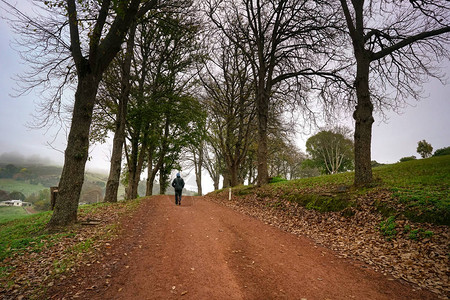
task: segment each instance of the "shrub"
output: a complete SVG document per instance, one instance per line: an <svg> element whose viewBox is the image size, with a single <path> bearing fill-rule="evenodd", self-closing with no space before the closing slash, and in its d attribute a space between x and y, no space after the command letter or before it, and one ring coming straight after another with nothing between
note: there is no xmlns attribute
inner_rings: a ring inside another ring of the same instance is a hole
<svg viewBox="0 0 450 300"><path fill-rule="evenodd" d="M433 156L437 156L450 155L450 147L446 147L444 148L438 149L434 152Z"/></svg>
<svg viewBox="0 0 450 300"><path fill-rule="evenodd" d="M372 160L371 162L371 166L374 167L382 166L385 165L385 164L377 162L376 160Z"/></svg>
<svg viewBox="0 0 450 300"><path fill-rule="evenodd" d="M389 242L391 240L396 236L397 232L395 228L396 228L395 216L390 216L390 217L380 223L380 231L386 238Z"/></svg>
<svg viewBox="0 0 450 300"><path fill-rule="evenodd" d="M407 233L409 232L408 237L409 239L414 240L419 240L427 238L433 238L431 237L435 234L431 231L427 230L425 231L424 229L420 228L412 230L410 226L405 226L404 232Z"/></svg>
<svg viewBox="0 0 450 300"><path fill-rule="evenodd" d="M399 162L404 162L414 160L416 160L416 157L414 156L410 156L408 157L404 157L399 160Z"/></svg>
<svg viewBox="0 0 450 300"><path fill-rule="evenodd" d="M275 177L270 178L269 183L285 182L289 180L286 180L286 179L282 177L277 176Z"/></svg>

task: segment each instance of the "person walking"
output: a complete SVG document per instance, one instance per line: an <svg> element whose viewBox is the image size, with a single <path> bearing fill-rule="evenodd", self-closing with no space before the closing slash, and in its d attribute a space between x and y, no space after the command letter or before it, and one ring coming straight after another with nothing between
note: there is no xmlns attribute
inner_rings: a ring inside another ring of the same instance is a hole
<svg viewBox="0 0 450 300"><path fill-rule="evenodd" d="M172 187L174 187L175 191L175 204L177 205L181 205L181 201L182 191L185 184L183 179L181 177L180 173L177 173L175 178L172 183Z"/></svg>

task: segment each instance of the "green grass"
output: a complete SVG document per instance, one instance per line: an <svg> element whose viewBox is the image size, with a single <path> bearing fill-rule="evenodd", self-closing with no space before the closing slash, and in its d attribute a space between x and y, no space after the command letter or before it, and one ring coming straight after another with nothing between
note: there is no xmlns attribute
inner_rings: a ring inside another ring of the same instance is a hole
<svg viewBox="0 0 450 300"><path fill-rule="evenodd" d="M58 232L51 232L47 230L47 225L51 217L52 212L45 212L27 216L11 221L0 223L0 282L4 288L11 288L15 283L14 276L26 269L30 263L29 259L51 267L46 269L48 273L41 283L33 287L33 299L39 299L43 298L47 284L57 277L71 269L91 255L97 249L100 242L106 239L113 239L116 235L118 227L117 219L120 215L129 213L136 210L141 202L139 199L131 201L123 201L116 203L102 203L81 206L78 210L79 219L99 219L112 221L108 224L97 226L92 232L79 224L67 227ZM108 216L115 216L110 220ZM43 260L39 260L42 255Z"/></svg>
<svg viewBox="0 0 450 300"><path fill-rule="evenodd" d="M322 212L333 211L344 211L348 208L356 206L356 199L361 196L369 196L374 198L374 206L387 217L396 214L402 214L409 219L416 222L426 222L441 225L450 225L450 155L447 155L380 166L373 169L374 182L371 187L361 188L353 188L354 172L349 172L295 180L274 182L260 188L244 186L234 188L233 194L238 195L256 194L261 199L279 198L297 203L309 209L314 209ZM377 199L377 191L386 190L392 192L392 199ZM272 200L275 204L267 204L271 206L279 206L279 200Z"/></svg>
<svg viewBox="0 0 450 300"><path fill-rule="evenodd" d="M394 216L390 216L390 217L380 223L380 227L379 229L381 233L385 236L388 241L392 240L397 235L395 218Z"/></svg>
<svg viewBox="0 0 450 300"><path fill-rule="evenodd" d="M22 207L11 207L7 206L3 207L0 206L0 224L17 219L29 216L26 212Z"/></svg>
<svg viewBox="0 0 450 300"><path fill-rule="evenodd" d="M383 185L391 191L396 201L406 208L401 212L412 221L433 223L438 224L450 225L450 155L410 161L390 165L382 166L374 169L374 176L381 178Z"/></svg>
<svg viewBox="0 0 450 300"><path fill-rule="evenodd" d="M53 212L49 211L32 215L26 216L22 218L7 222L0 223L0 261L8 257L21 254L25 252L40 252L43 247L48 247L57 242L60 238L74 235L74 233L69 230L67 232L55 233L51 233L46 230L46 226ZM108 203L98 203L100 204L89 205L85 205L79 209L79 215L93 213L102 207L112 205ZM79 249L85 249L87 245L82 245Z"/></svg>
<svg viewBox="0 0 450 300"><path fill-rule="evenodd" d="M35 185L37 184L31 184L25 181L20 181L12 179L3 178L1 179L0 180L0 190L3 190L9 192L17 191L22 193L27 197L34 193L37 193L42 190L47 188L49 187L46 187L41 184Z"/></svg>
<svg viewBox="0 0 450 300"><path fill-rule="evenodd" d="M59 234L50 234L46 232L46 225L51 217L51 212L44 212L0 224L0 261L3 261L5 258L20 255L26 252L40 252L43 247L51 245L62 235L67 236L67 233Z"/></svg>

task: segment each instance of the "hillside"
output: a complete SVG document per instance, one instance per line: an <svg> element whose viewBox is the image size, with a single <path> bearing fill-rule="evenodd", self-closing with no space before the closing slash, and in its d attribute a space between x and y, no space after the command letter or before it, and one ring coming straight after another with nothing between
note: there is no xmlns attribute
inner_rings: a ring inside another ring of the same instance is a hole
<svg viewBox="0 0 450 300"><path fill-rule="evenodd" d="M37 195L44 190L49 191L50 186L57 186L62 172L62 167L38 164L34 164L29 162L22 162L15 160L14 164L10 163L0 162L0 191L5 191L9 193L16 191L21 193L27 197L33 195ZM108 174L104 174L88 172L87 171L80 198L80 203L95 203L103 200ZM139 195L145 195L146 186L144 181L140 181L138 191ZM124 199L125 190L124 186L120 184L118 194L120 199ZM153 185L153 194L159 193L160 188L158 182ZM189 191L185 191L184 195L194 195L194 192ZM172 189L168 188L168 194L173 194Z"/></svg>
<svg viewBox="0 0 450 300"><path fill-rule="evenodd" d="M373 204L377 211L387 217L393 215L401 215L412 221L432 223L438 225L450 225L450 155L447 155L380 166L373 169L374 183L371 188L356 189L352 186L354 173L350 172L289 181L283 180L258 188L251 186L242 186L233 188L233 195L244 200L246 195L251 195L260 201L270 198L268 205L275 207L281 206L284 202L322 212L340 211L344 214L351 214L358 210L358 200L360 196L374 195Z"/></svg>
<svg viewBox="0 0 450 300"><path fill-rule="evenodd" d="M34 203L40 201L44 201L47 203L39 205L40 209L48 209L50 198L49 188L53 186L57 186L62 172L62 167L27 163L16 162L15 164L5 163L0 163L0 190L8 193L15 192L20 192L25 196L27 201ZM85 181L82 190L80 200L81 203L94 203L102 200L104 194L104 190L106 185L107 175L102 174L86 173Z"/></svg>

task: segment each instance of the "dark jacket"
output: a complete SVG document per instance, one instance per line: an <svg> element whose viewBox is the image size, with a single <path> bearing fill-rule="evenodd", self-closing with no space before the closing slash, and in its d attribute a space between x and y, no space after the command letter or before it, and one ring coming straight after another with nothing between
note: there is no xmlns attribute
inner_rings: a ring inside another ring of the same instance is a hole
<svg viewBox="0 0 450 300"><path fill-rule="evenodd" d="M182 191L183 188L185 184L183 179L180 177L178 177L174 179L172 183L172 187L176 188L175 189L175 191Z"/></svg>

